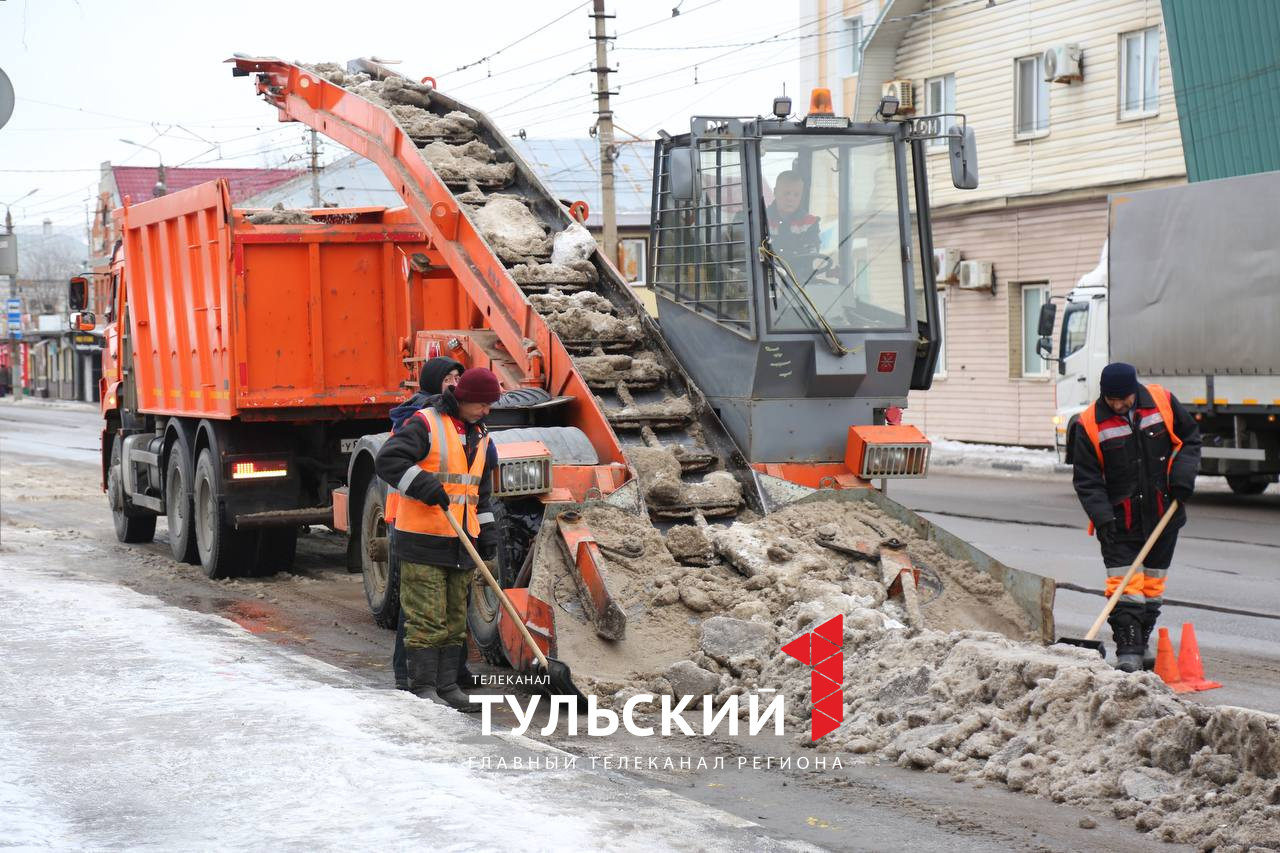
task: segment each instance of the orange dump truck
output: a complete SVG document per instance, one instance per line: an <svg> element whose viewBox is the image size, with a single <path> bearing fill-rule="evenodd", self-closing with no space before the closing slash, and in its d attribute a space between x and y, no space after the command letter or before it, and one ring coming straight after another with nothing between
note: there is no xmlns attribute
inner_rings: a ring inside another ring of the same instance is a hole
<svg viewBox="0 0 1280 853"><path fill-rule="evenodd" d="M410 378L402 349L416 312L404 269L409 255L424 249L422 231L406 217L378 209L333 211L313 225L255 225L231 207L227 185L220 180L120 210L124 236L113 257L102 385L102 466L118 538L127 542L151 541L159 514L168 516L169 538L174 558L201 565L209 576L268 573L291 564L300 525L332 521L331 491L346 480L346 454L357 437L386 429L388 410L405 397L404 382Z"/></svg>
<svg viewBox="0 0 1280 853"><path fill-rule="evenodd" d="M399 601L389 573L381 511L387 487L372 474L372 458L387 436L389 410L416 390L417 366L432 355L449 354L469 365L491 367L509 390L487 420L503 437L498 497L541 496L575 500L591 489L616 490L630 475L615 437L599 410L581 402L592 398L563 348L548 343L535 358L542 374L531 385L529 372L487 325L493 306L480 307L463 288L407 209L312 210L286 219L232 209L226 182L218 181L120 209L123 237L112 260L102 384L102 471L118 538L125 542L151 541L159 515L166 515L173 557L201 566L209 577L268 574L290 566L300 526L323 523L352 532L346 565L364 573L372 610L383 624L394 621ZM560 460L552 483L549 446ZM523 476L534 468L546 476Z"/></svg>

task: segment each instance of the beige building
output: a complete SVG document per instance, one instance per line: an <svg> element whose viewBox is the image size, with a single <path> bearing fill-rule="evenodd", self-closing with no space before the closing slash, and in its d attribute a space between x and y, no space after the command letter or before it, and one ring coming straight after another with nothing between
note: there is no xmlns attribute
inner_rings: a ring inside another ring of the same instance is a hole
<svg viewBox="0 0 1280 853"><path fill-rule="evenodd" d="M976 2L897 0L843 3L803 0L801 21L812 21L818 46L801 71L804 82L827 86L855 119L870 119L889 80L913 98L916 115L961 112L977 133L981 184L976 191L956 191L950 184L945 142L929 153L934 248L958 251L962 261L989 262L994 289L961 289L954 280L943 290L945 347L932 390L912 393L906 419L934 437L1037 446L1051 446L1056 368L1034 353L1038 309L1047 298L1063 295L1097 263L1107 234L1107 194L1184 182L1185 169L1159 0L1003 0ZM841 62L843 42L853 32L864 33L856 58Z"/></svg>

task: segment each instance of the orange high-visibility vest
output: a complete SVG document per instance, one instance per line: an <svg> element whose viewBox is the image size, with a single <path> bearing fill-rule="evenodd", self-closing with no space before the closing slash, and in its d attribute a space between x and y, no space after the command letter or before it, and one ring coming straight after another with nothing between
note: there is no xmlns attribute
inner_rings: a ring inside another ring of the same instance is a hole
<svg viewBox="0 0 1280 853"><path fill-rule="evenodd" d="M432 436L430 450L425 458L407 470L399 485L394 519L397 531L438 536L455 537L456 533L446 520L440 507L433 504L425 504L408 496L404 491L421 470L431 473L441 482L451 501L450 512L473 539L480 533L476 508L490 439L487 434L481 438L472 463L468 466L463 438L434 408L426 408L415 413L414 417L421 417L428 426Z"/></svg>
<svg viewBox="0 0 1280 853"><path fill-rule="evenodd" d="M1169 392L1162 386L1155 384L1145 385L1151 395L1158 413L1165 425L1171 441L1172 451L1169 458L1167 475L1171 475L1173 462L1183 443L1174 430L1174 420ZM1096 418L1096 403L1092 403L1081 413L1080 423L1091 443L1101 468L1105 471L1105 465L1101 445L1101 431ZM1091 519L1088 526L1089 536L1094 534L1094 525Z"/></svg>
<svg viewBox="0 0 1280 853"><path fill-rule="evenodd" d="M1172 448L1169 460L1168 472L1171 473L1173 461L1182 446L1182 442L1175 432L1173 415L1169 392L1163 386L1153 384L1145 386L1150 393L1170 437ZM1081 413L1080 422L1090 440L1101 467L1105 467L1101 445L1100 429L1096 417L1096 403L1090 405Z"/></svg>

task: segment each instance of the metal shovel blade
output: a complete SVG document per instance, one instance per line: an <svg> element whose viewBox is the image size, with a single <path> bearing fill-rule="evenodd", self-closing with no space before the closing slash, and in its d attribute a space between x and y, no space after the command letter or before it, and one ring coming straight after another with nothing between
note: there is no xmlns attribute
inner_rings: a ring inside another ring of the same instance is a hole
<svg viewBox="0 0 1280 853"><path fill-rule="evenodd" d="M579 710L586 710L587 698L573 682L569 666L560 660L547 656L545 670L540 663L535 667L549 677L548 693L552 695L565 695L575 697Z"/></svg>
<svg viewBox="0 0 1280 853"><path fill-rule="evenodd" d="M1096 650L1100 656L1105 657L1105 647L1102 641L1082 639L1078 638L1058 638L1055 643L1070 645L1082 648Z"/></svg>

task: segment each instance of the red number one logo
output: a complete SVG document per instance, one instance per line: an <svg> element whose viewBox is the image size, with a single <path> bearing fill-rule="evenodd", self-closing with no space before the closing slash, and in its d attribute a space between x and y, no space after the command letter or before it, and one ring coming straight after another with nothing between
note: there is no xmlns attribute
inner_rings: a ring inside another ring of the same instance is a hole
<svg viewBox="0 0 1280 853"><path fill-rule="evenodd" d="M815 741L838 728L843 720L843 614L834 617L783 646L781 651L813 668L811 674L811 699L813 706L811 717L811 741Z"/></svg>

